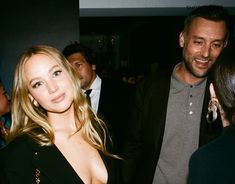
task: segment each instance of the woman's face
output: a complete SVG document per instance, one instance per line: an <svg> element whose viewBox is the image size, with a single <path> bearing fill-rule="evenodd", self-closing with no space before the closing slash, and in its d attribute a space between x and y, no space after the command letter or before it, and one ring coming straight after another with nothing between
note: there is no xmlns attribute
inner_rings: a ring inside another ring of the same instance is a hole
<svg viewBox="0 0 235 184"><path fill-rule="evenodd" d="M25 64L25 77L29 92L29 97L34 100L41 106L49 113L62 113L68 111L72 107L74 95L73 97L73 88L72 81L69 76L67 72L52 58L46 55L42 54L36 54L31 57Z"/></svg>

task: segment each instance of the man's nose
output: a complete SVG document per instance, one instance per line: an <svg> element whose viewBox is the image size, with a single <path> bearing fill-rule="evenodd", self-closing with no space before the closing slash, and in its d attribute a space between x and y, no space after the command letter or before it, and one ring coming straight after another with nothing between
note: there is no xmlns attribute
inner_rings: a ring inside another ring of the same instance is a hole
<svg viewBox="0 0 235 184"><path fill-rule="evenodd" d="M201 52L202 56L206 58L209 57L211 49L211 46L206 44L206 45L203 46L201 50Z"/></svg>

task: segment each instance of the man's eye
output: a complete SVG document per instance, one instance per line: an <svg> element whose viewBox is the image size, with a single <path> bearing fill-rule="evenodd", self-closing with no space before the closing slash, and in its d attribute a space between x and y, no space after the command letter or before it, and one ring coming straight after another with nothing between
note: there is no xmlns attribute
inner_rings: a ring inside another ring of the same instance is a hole
<svg viewBox="0 0 235 184"><path fill-rule="evenodd" d="M221 48L222 44L220 44L217 43L212 45L214 48Z"/></svg>
<svg viewBox="0 0 235 184"><path fill-rule="evenodd" d="M194 41L195 44L200 45L204 42L201 41Z"/></svg>
<svg viewBox="0 0 235 184"><path fill-rule="evenodd" d="M81 66L81 63L77 62L79 63L75 63L74 65L77 69L78 68Z"/></svg>

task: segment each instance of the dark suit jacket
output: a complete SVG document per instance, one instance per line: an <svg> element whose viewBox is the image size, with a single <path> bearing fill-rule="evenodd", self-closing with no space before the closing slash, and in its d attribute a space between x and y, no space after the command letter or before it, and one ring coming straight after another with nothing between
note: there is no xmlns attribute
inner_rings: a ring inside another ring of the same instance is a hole
<svg viewBox="0 0 235 184"><path fill-rule="evenodd" d="M80 178L76 173L68 162L57 148L56 146L45 146L41 147L34 142L27 136L24 136L17 138L3 149L0 152L0 184L35 184L35 174L36 168L40 170L40 177L41 181L40 184L84 184ZM104 156L101 152L100 154L106 166L108 173L108 183L113 184L120 184L120 178L118 170L118 164L119 160Z"/></svg>
<svg viewBox="0 0 235 184"><path fill-rule="evenodd" d="M126 183L141 184L151 184L152 182L155 170L158 160L161 148L164 132L168 98L170 86L171 73L161 73L152 76L138 85L135 91L135 98L132 104L132 111L127 135L124 147L123 156L125 160L123 167L123 176ZM212 140L220 134L221 124L215 121L213 124L208 124L206 120L206 116L209 97L209 93L208 88L209 82L208 82L205 95L200 128L200 138L199 142L200 146Z"/></svg>
<svg viewBox="0 0 235 184"><path fill-rule="evenodd" d="M110 133L113 140L114 144L115 153L119 154L121 149L123 140L124 132L126 131L127 117L129 114L130 106L131 86L130 85L119 80L107 79L102 79L100 98L99 102L98 111L98 116L102 118L104 120L108 127Z"/></svg>
<svg viewBox="0 0 235 184"><path fill-rule="evenodd" d="M234 159L235 151L235 128L231 126L228 126L223 129L222 135L215 140L199 149L192 155L189 166L189 184L235 184L235 157Z"/></svg>

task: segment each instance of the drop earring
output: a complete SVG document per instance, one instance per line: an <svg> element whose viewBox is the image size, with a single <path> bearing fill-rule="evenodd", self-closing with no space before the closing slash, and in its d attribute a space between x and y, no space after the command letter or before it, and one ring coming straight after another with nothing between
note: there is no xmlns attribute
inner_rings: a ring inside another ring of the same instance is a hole
<svg viewBox="0 0 235 184"><path fill-rule="evenodd" d="M212 123L216 120L218 115L217 110L219 105L218 100L216 97L212 97L209 102L208 107L208 111L206 117L208 123Z"/></svg>
<svg viewBox="0 0 235 184"><path fill-rule="evenodd" d="M39 107L39 105L37 101L33 99L33 101L32 102L35 107Z"/></svg>

